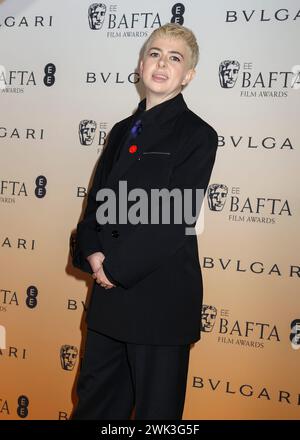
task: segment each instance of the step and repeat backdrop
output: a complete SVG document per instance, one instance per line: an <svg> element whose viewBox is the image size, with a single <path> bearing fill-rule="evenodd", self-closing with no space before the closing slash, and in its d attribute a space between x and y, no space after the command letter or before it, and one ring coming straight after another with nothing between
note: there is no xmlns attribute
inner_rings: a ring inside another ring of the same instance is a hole
<svg viewBox="0 0 300 440"><path fill-rule="evenodd" d="M204 281L204 304L202 312L202 339L192 346L184 419L294 419L300 416L299 368L300 364L299 149L300 58L298 49L300 18L300 3L294 0L213 0L209 2L188 0L182 2L134 0L98 3L69 0L0 0L0 223L1 260L0 298L0 419L69 419L75 400L74 385L80 364L85 314L92 282L90 277L72 267L69 250L70 239L84 208L92 173L113 124L130 115L143 97L137 69L140 50L144 41L155 28L167 22L176 22L192 29L198 38L201 53L196 77L183 93L189 107L214 127L219 135L218 155L202 210L204 221L198 236L199 252Z"/></svg>

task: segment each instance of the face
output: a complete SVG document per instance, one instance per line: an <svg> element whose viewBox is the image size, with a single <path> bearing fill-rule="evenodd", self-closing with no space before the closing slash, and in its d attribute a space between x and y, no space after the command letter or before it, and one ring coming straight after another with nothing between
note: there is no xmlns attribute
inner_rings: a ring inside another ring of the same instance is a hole
<svg viewBox="0 0 300 440"><path fill-rule="evenodd" d="M189 48L184 40L175 38L159 37L153 39L145 53L143 59L140 64L140 74L146 89L146 97L162 101L171 98L181 92L183 86L188 84L192 79L195 73L194 69L190 67L191 56Z"/></svg>

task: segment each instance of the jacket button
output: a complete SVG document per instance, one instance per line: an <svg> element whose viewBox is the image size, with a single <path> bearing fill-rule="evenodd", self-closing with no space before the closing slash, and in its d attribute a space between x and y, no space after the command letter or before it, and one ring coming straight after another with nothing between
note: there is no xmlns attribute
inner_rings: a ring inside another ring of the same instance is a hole
<svg viewBox="0 0 300 440"><path fill-rule="evenodd" d="M117 230L113 230L111 233L112 237L117 238L119 237L119 231Z"/></svg>

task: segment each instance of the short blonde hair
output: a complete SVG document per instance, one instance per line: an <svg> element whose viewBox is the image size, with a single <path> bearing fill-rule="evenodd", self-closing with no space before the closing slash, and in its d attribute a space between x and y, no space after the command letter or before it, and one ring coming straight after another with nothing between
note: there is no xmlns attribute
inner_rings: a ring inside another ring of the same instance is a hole
<svg viewBox="0 0 300 440"><path fill-rule="evenodd" d="M199 58L199 47L195 36L193 32L188 28L178 24L174 23L167 23L162 26L154 30L148 38L145 43L143 47L142 57L144 57L150 45L155 38L164 37L168 37L181 39L185 41L190 50L191 54L191 68L195 68L198 62Z"/></svg>

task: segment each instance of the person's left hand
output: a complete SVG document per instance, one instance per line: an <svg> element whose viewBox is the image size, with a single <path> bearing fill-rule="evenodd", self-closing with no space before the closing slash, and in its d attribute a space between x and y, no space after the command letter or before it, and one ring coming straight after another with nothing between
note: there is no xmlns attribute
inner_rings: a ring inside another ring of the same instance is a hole
<svg viewBox="0 0 300 440"><path fill-rule="evenodd" d="M98 284L99 284L106 289L110 289L113 287L117 287L109 281L104 272L104 270L102 264L101 265L97 272L94 272L92 276Z"/></svg>

